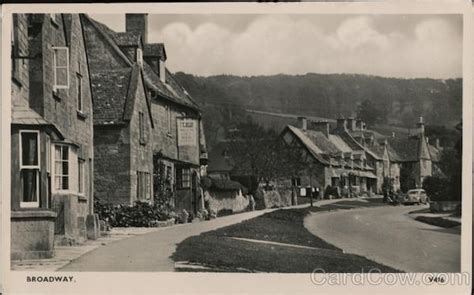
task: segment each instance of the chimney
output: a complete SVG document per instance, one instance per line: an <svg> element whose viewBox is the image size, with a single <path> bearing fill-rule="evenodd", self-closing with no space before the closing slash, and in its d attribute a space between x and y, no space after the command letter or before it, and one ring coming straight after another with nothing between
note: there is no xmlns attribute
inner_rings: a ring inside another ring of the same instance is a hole
<svg viewBox="0 0 474 295"><path fill-rule="evenodd" d="M347 131L347 120L343 118L338 118L337 121L337 129L345 131Z"/></svg>
<svg viewBox="0 0 474 295"><path fill-rule="evenodd" d="M353 118L348 118L347 121L347 126L350 131L356 131L357 127L356 126L356 120Z"/></svg>
<svg viewBox="0 0 474 295"><path fill-rule="evenodd" d="M364 123L361 119L357 119L356 122L356 128L361 131L363 131L363 127Z"/></svg>
<svg viewBox="0 0 474 295"><path fill-rule="evenodd" d="M148 15L146 14L126 14L126 32L138 32L141 34L144 45L148 43L147 34Z"/></svg>
<svg viewBox="0 0 474 295"><path fill-rule="evenodd" d="M305 117L298 117L298 122L301 129L305 131L307 130L307 118Z"/></svg>
<svg viewBox="0 0 474 295"><path fill-rule="evenodd" d="M329 138L330 126L329 122L327 121L316 121L318 122L311 121L310 124L310 129L321 132L327 137L325 138Z"/></svg>
<svg viewBox="0 0 474 295"><path fill-rule="evenodd" d="M421 115L419 118L419 123L417 123L418 128L420 129L420 132L423 136L424 134L424 123L423 118Z"/></svg>
<svg viewBox="0 0 474 295"><path fill-rule="evenodd" d="M395 132L392 132L392 133L391 137L394 138L395 138Z"/></svg>
<svg viewBox="0 0 474 295"><path fill-rule="evenodd" d="M435 146L439 151L441 149L440 142L439 138L436 138L435 141Z"/></svg>

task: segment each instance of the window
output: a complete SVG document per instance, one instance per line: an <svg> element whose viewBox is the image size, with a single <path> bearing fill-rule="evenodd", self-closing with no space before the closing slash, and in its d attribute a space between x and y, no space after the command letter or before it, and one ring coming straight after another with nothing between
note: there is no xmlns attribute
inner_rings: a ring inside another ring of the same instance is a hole
<svg viewBox="0 0 474 295"><path fill-rule="evenodd" d="M168 127L167 125L168 132L168 135L171 135L172 118L171 110L170 106L166 106L167 117L168 125L167 123Z"/></svg>
<svg viewBox="0 0 474 295"><path fill-rule="evenodd" d="M137 49L137 61L138 65L143 66L143 54L142 49L138 48Z"/></svg>
<svg viewBox="0 0 474 295"><path fill-rule="evenodd" d="M150 177L151 177L149 172L145 172L139 171L137 173L137 199L140 200L150 200L151 198L151 182Z"/></svg>
<svg viewBox="0 0 474 295"><path fill-rule="evenodd" d="M85 160L81 159L78 159L78 194L80 195L84 195L84 174Z"/></svg>
<svg viewBox="0 0 474 295"><path fill-rule="evenodd" d="M69 147L62 145L55 145L54 173L54 177L55 189L58 191L69 190Z"/></svg>
<svg viewBox="0 0 474 295"><path fill-rule="evenodd" d="M53 90L62 89L69 89L69 47L53 47L53 61L54 83Z"/></svg>
<svg viewBox="0 0 474 295"><path fill-rule="evenodd" d="M301 179L298 177L293 177L292 180L292 186L301 186Z"/></svg>
<svg viewBox="0 0 474 295"><path fill-rule="evenodd" d="M165 62L162 60L160 60L159 76L161 81L164 83L166 83L166 69Z"/></svg>
<svg viewBox="0 0 474 295"><path fill-rule="evenodd" d="M39 199L40 195L39 191L40 187L40 164L39 131L20 131L20 164L21 194L20 207L32 208L39 207Z"/></svg>
<svg viewBox="0 0 474 295"><path fill-rule="evenodd" d="M18 54L19 56L18 40L17 36L18 32L17 33L18 27L18 21L17 14L13 14L13 20L11 34L11 42L12 70L12 78L14 78L17 82L19 79L20 74L19 71L19 65Z"/></svg>
<svg viewBox="0 0 474 295"><path fill-rule="evenodd" d="M191 177L190 168L185 168L184 167L176 169L176 180L177 188L180 189L186 189L191 187Z"/></svg>
<svg viewBox="0 0 474 295"><path fill-rule="evenodd" d="M145 144L145 131L144 114L143 112L139 112L139 139L141 144Z"/></svg>
<svg viewBox="0 0 474 295"><path fill-rule="evenodd" d="M82 75L78 73L77 73L76 77L77 91L77 110L80 112L84 111L83 110L83 100L82 81Z"/></svg>

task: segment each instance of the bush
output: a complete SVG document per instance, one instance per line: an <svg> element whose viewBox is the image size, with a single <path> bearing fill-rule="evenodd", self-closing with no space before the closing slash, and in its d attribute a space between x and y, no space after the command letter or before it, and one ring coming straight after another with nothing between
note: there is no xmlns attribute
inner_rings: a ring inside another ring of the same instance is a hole
<svg viewBox="0 0 474 295"><path fill-rule="evenodd" d="M230 209L222 209L217 212L217 216L226 216L234 214L232 213L234 212Z"/></svg>
<svg viewBox="0 0 474 295"><path fill-rule="evenodd" d="M141 202L139 201L135 202L134 206L119 205L105 204L101 203L97 198L95 201L95 213L99 214L99 219L105 221L110 227L152 227L156 225L158 221L165 221L176 217L176 214L172 210L171 206L163 204L156 204L152 205L146 202Z"/></svg>
<svg viewBox="0 0 474 295"><path fill-rule="evenodd" d="M423 188L432 201L445 201L450 200L453 191L452 186L448 179L434 176L429 176L424 179L423 184Z"/></svg>

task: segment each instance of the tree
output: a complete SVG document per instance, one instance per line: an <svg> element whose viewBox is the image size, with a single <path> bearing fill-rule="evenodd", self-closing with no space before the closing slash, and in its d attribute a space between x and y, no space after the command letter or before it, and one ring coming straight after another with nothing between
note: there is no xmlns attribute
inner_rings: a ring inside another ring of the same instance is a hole
<svg viewBox="0 0 474 295"><path fill-rule="evenodd" d="M251 175L256 178L257 185L262 182L267 184L271 181L280 178L290 178L298 175L299 171L303 169L306 162L304 156L299 148L295 146L286 144L282 138L274 131L270 129L265 129L261 126L251 121L236 125L236 131L232 132L228 143L228 151L235 164L234 173L238 175Z"/></svg>
<svg viewBox="0 0 474 295"><path fill-rule="evenodd" d="M357 113L357 117L362 120L370 126L373 126L381 122L382 115L382 111L376 107L375 103L368 99L366 99L358 106Z"/></svg>

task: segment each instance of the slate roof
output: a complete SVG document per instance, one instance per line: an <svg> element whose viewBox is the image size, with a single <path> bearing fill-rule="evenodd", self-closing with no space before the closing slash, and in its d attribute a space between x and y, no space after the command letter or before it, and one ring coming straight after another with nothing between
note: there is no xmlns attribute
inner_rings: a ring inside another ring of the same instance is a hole
<svg viewBox="0 0 474 295"><path fill-rule="evenodd" d="M131 78L132 68L124 68L126 69L107 70L91 73L91 86L94 99L94 104L93 108L94 114L93 119L95 124L102 125L106 125L123 123L123 116L127 99L127 95Z"/></svg>
<svg viewBox="0 0 474 295"><path fill-rule="evenodd" d="M418 137L396 137L394 138L389 138L388 141L398 156L401 162L415 162L419 160L419 141Z"/></svg>
<svg viewBox="0 0 474 295"><path fill-rule="evenodd" d="M178 84L171 73L166 69L166 83L163 83L148 63L144 62L143 67L144 80L147 86L153 89L160 97L178 104L192 109L199 112L199 106L190 96L185 89ZM85 15L85 18L92 22L98 31L103 34L105 38L109 41L116 51L118 50L121 57L131 66L134 63L128 59L118 46L117 41L127 44L137 42L137 32L122 32L118 33L112 30L105 25ZM151 50L165 45L158 43L144 44L144 50Z"/></svg>
<svg viewBox="0 0 474 295"><path fill-rule="evenodd" d="M117 32L112 35L114 40L117 45L122 46L137 46L137 47L141 45L141 34L138 32Z"/></svg>
<svg viewBox="0 0 474 295"><path fill-rule="evenodd" d="M150 44L145 44L143 48L144 48L144 56L148 56L163 57L165 61L167 59L166 54L165 48L163 43L148 43Z"/></svg>
<svg viewBox="0 0 474 295"><path fill-rule="evenodd" d="M56 125L50 122L45 119L39 114L28 106L23 106L13 105L12 110L11 125L38 126L42 126L50 128L60 137L58 138L64 139L63 135Z"/></svg>

